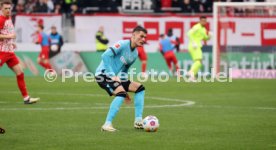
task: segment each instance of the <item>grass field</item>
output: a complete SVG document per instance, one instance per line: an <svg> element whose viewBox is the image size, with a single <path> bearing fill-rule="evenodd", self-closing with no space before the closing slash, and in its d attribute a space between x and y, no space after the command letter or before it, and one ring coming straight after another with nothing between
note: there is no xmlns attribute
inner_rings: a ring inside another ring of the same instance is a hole
<svg viewBox="0 0 276 150"><path fill-rule="evenodd" d="M87 83L81 80L77 83L70 80L63 83L59 81L52 83L48 83L42 78L35 78L27 77L26 81L31 95L40 97L41 101L34 105L24 105L16 85L15 77L0 77L0 126L6 129L6 134L0 134L0 150L14 150L18 149L27 150L41 150L45 149L58 150L109 149L107 150L119 149L144 150L148 149L153 150L185 150L219 149L228 150L263 150L276 149L276 80L235 80L231 83L178 83L173 79L166 83L145 82L146 92L144 116L149 115L155 115L159 118L160 124L159 132L154 133L149 133L139 130L133 129L134 113L133 104L128 106L124 104L114 121L113 125L121 131L114 133L100 132L100 127L104 122L107 111L112 98L108 97L105 92L98 87L96 83Z"/></svg>

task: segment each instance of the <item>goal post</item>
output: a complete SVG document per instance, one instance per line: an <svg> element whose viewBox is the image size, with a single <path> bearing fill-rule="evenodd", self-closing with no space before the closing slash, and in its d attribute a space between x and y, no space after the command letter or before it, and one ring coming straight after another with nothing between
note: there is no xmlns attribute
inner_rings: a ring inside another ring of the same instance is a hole
<svg viewBox="0 0 276 150"><path fill-rule="evenodd" d="M276 2L215 2L213 6L213 30L214 34L213 39L213 55L212 62L213 72L215 75L220 72L230 73L228 69L232 68L234 72L231 73L236 77L261 78L266 78L269 73L271 78L276 77L275 67L276 39ZM267 75L264 75L263 71L267 71ZM271 74L271 70L273 70Z"/></svg>

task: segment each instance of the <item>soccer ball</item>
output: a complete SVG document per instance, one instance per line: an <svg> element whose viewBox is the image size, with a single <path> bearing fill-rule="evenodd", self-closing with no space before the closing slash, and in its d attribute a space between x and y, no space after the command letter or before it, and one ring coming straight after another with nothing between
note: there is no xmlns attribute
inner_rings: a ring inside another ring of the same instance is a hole
<svg viewBox="0 0 276 150"><path fill-rule="evenodd" d="M159 126L159 121L157 117L155 116L150 115L146 117L143 119L143 127L146 132L156 132L158 130Z"/></svg>
<svg viewBox="0 0 276 150"><path fill-rule="evenodd" d="M51 45L51 50L53 51L57 51L58 49L58 45L54 44L55 45Z"/></svg>

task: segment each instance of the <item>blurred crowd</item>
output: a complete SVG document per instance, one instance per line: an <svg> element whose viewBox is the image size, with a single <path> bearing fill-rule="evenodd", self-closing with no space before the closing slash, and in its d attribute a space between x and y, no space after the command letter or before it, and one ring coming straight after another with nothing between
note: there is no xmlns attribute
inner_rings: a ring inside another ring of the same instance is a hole
<svg viewBox="0 0 276 150"><path fill-rule="evenodd" d="M79 13L110 12L120 12L122 7L122 0L13 0L14 6L14 10L13 8L14 13L56 13L58 14L63 13L70 14ZM219 1L222 2L257 2L274 1L272 0L151 0L153 11L160 13L165 12L188 13L211 13L212 11L213 2Z"/></svg>

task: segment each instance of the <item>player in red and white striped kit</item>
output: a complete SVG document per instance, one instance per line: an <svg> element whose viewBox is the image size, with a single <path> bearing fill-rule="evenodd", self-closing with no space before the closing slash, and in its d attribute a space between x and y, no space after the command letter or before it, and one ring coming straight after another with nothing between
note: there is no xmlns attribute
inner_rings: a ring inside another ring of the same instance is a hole
<svg viewBox="0 0 276 150"><path fill-rule="evenodd" d="M10 16L11 14L12 2L8 0L2 0L1 4L0 25L0 68L4 64L6 63L10 69L12 69L16 75L18 87L22 95L24 100L24 104L31 104L36 102L40 99L38 98L31 98L28 94L24 78L24 74L19 64L19 61L14 52L14 51L16 47L15 40L16 36L13 24Z"/></svg>

